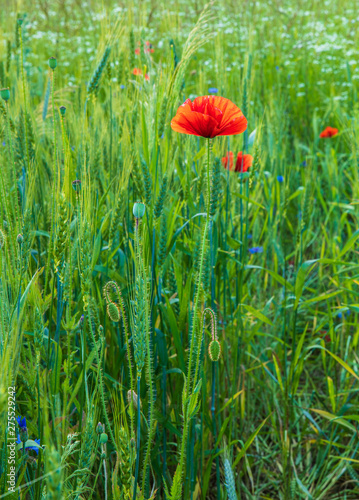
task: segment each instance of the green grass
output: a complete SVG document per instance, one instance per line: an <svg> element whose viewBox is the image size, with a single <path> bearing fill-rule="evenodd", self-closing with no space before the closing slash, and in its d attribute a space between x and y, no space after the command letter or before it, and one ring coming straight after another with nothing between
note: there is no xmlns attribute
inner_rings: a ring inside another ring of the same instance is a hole
<svg viewBox="0 0 359 500"><path fill-rule="evenodd" d="M354 500L359 498L358 381L358 299L359 111L358 98L359 12L356 0L307 3L301 0L242 2L217 1L205 8L203 1L85 2L24 2L18 12L13 3L0 6L0 88L10 87L10 101L0 103L0 499L191 499ZM184 99L208 94L213 87L240 107L249 122L244 135L214 138L211 151L205 139L172 132L169 122ZM22 440L16 450L16 493L8 493L10 426L8 387L16 389L16 416L26 417L27 431L16 429ZM230 172L221 165L228 151L250 153L255 159L247 175ZM318 136L327 125L339 128L339 134L329 140ZM145 203L145 215L137 218L132 214L135 202ZM57 68L49 69L48 58L56 56ZM221 356L213 343L218 338Z"/></svg>

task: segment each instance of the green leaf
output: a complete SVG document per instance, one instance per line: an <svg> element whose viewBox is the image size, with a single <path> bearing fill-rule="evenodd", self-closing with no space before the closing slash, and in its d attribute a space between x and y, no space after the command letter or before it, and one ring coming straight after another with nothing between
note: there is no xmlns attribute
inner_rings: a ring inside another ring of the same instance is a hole
<svg viewBox="0 0 359 500"><path fill-rule="evenodd" d="M269 414L265 419L258 427L250 436L237 456L232 466L233 469L237 464L238 464L241 459L245 455L246 451L252 443L260 431L267 421L270 416Z"/></svg>
<svg viewBox="0 0 359 500"><path fill-rule="evenodd" d="M305 261L300 267L297 274L295 285L295 298L294 309L297 309L301 295L302 295L305 281L307 275L313 268L318 261L318 259L313 260Z"/></svg>
<svg viewBox="0 0 359 500"><path fill-rule="evenodd" d="M357 379L359 380L359 377L349 365L344 361L336 355L331 352L325 348L321 346L315 345L317 346L311 346L307 349L314 349L316 348L324 350L326 352L335 359L338 363L342 365L345 370L346 370L353 376Z"/></svg>
<svg viewBox="0 0 359 500"><path fill-rule="evenodd" d="M294 287L287 281L281 276L277 273L271 270L264 268L260 266L251 265L247 265L246 264L245 269L259 269L266 272L271 276L278 282L283 286L284 286L290 291L294 291Z"/></svg>
<svg viewBox="0 0 359 500"><path fill-rule="evenodd" d="M352 431L352 432L356 434L356 430L355 426L351 424L344 419L323 410L315 409L311 408L311 411L313 411L323 417L329 420L345 427Z"/></svg>
<svg viewBox="0 0 359 500"><path fill-rule="evenodd" d="M261 321L271 326L274 326L272 322L262 313L251 306L246 304L241 304L242 306L254 316Z"/></svg>
<svg viewBox="0 0 359 500"><path fill-rule="evenodd" d="M51 374L51 386L52 394L55 395L59 392L60 386L60 377L62 361L62 351L60 346L58 343L54 342L55 346L55 359Z"/></svg>
<svg viewBox="0 0 359 500"><path fill-rule="evenodd" d="M339 257L342 257L347 251L351 249L351 248L355 243L359 236L359 229L357 229L351 236L348 240L339 254Z"/></svg>
<svg viewBox="0 0 359 500"><path fill-rule="evenodd" d="M167 307L163 307L165 306L161 302L160 306L163 312L167 319L173 339L177 354L180 369L185 373L186 369L185 370L185 365L183 347L179 330L178 330L176 318L173 311L172 307L169 302L168 297L164 295L166 302Z"/></svg>

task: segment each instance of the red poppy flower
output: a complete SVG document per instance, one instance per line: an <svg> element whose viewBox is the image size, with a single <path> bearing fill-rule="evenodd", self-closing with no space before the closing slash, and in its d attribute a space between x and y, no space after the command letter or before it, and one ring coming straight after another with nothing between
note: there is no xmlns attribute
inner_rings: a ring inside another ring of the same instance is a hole
<svg viewBox="0 0 359 500"><path fill-rule="evenodd" d="M235 172L247 172L252 165L253 161L253 159L252 155L248 154L243 154L241 150L237 156L237 158L235 168ZM232 172L233 168L233 159L234 157L233 152L229 152L229 168ZM222 163L225 168L227 168L228 162L228 153L227 156L223 157L222 159Z"/></svg>
<svg viewBox="0 0 359 500"><path fill-rule="evenodd" d="M320 133L320 138L329 138L334 136L338 134L338 129L328 126Z"/></svg>
<svg viewBox="0 0 359 500"><path fill-rule="evenodd" d="M135 54L138 55L140 54L140 48L136 48L135 50Z"/></svg>
<svg viewBox="0 0 359 500"><path fill-rule="evenodd" d="M145 80L149 81L150 79L149 73L148 75L146 72L145 76Z"/></svg>
<svg viewBox="0 0 359 500"><path fill-rule="evenodd" d="M214 95L210 96L197 97L193 102L188 98L178 109L176 115L171 122L171 126L174 131L191 135L201 136L207 138L213 138L217 136L234 135L242 133L247 127L247 121L240 109L228 99Z"/></svg>
<svg viewBox="0 0 359 500"><path fill-rule="evenodd" d="M230 151L229 154L229 170L232 171L233 169L233 163L234 155L232 151ZM227 170L228 166L228 152L226 156L222 158L222 163L225 169L226 168Z"/></svg>
<svg viewBox="0 0 359 500"><path fill-rule="evenodd" d="M137 68L134 68L133 70L133 74L136 75L141 75L142 73L141 69Z"/></svg>

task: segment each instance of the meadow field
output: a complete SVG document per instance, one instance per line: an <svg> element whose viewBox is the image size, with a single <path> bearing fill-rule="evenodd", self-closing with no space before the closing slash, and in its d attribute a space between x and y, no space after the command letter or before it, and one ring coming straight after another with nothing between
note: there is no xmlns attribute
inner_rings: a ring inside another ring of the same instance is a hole
<svg viewBox="0 0 359 500"><path fill-rule="evenodd" d="M216 0L206 5L203 0L0 0L0 499L177 500L359 500L359 226L359 4L357 0Z"/></svg>

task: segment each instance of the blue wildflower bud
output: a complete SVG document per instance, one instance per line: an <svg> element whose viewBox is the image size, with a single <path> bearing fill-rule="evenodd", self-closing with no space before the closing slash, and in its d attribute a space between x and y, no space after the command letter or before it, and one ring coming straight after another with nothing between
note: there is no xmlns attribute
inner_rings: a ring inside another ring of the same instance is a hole
<svg viewBox="0 0 359 500"><path fill-rule="evenodd" d="M53 70L55 70L57 66L57 61L55 57L50 57L48 61L49 67Z"/></svg>
<svg viewBox="0 0 359 500"><path fill-rule="evenodd" d="M218 89L213 87L209 88L208 92L211 94L215 94L218 93Z"/></svg>
<svg viewBox="0 0 359 500"><path fill-rule="evenodd" d="M96 433L98 434L102 434L104 431L104 430L103 426L101 422L98 422L96 429Z"/></svg>
<svg viewBox="0 0 359 500"><path fill-rule="evenodd" d="M10 98L10 89L8 88L4 88L0 90L0 93L1 97L4 101L8 101Z"/></svg>
<svg viewBox="0 0 359 500"><path fill-rule="evenodd" d="M22 443L26 443L26 442L28 439L28 434L27 427L20 427L19 434L20 432L20 439Z"/></svg>
<svg viewBox="0 0 359 500"><path fill-rule="evenodd" d="M81 181L78 179L77 179L72 182L72 186L75 192L79 192L81 188Z"/></svg>
<svg viewBox="0 0 359 500"><path fill-rule="evenodd" d="M145 204L140 202L136 202L133 207L133 214L136 219L140 219L144 216L146 208Z"/></svg>
<svg viewBox="0 0 359 500"><path fill-rule="evenodd" d="M285 178L281 175L279 175L277 176L277 180L279 183L283 183L284 179Z"/></svg>

